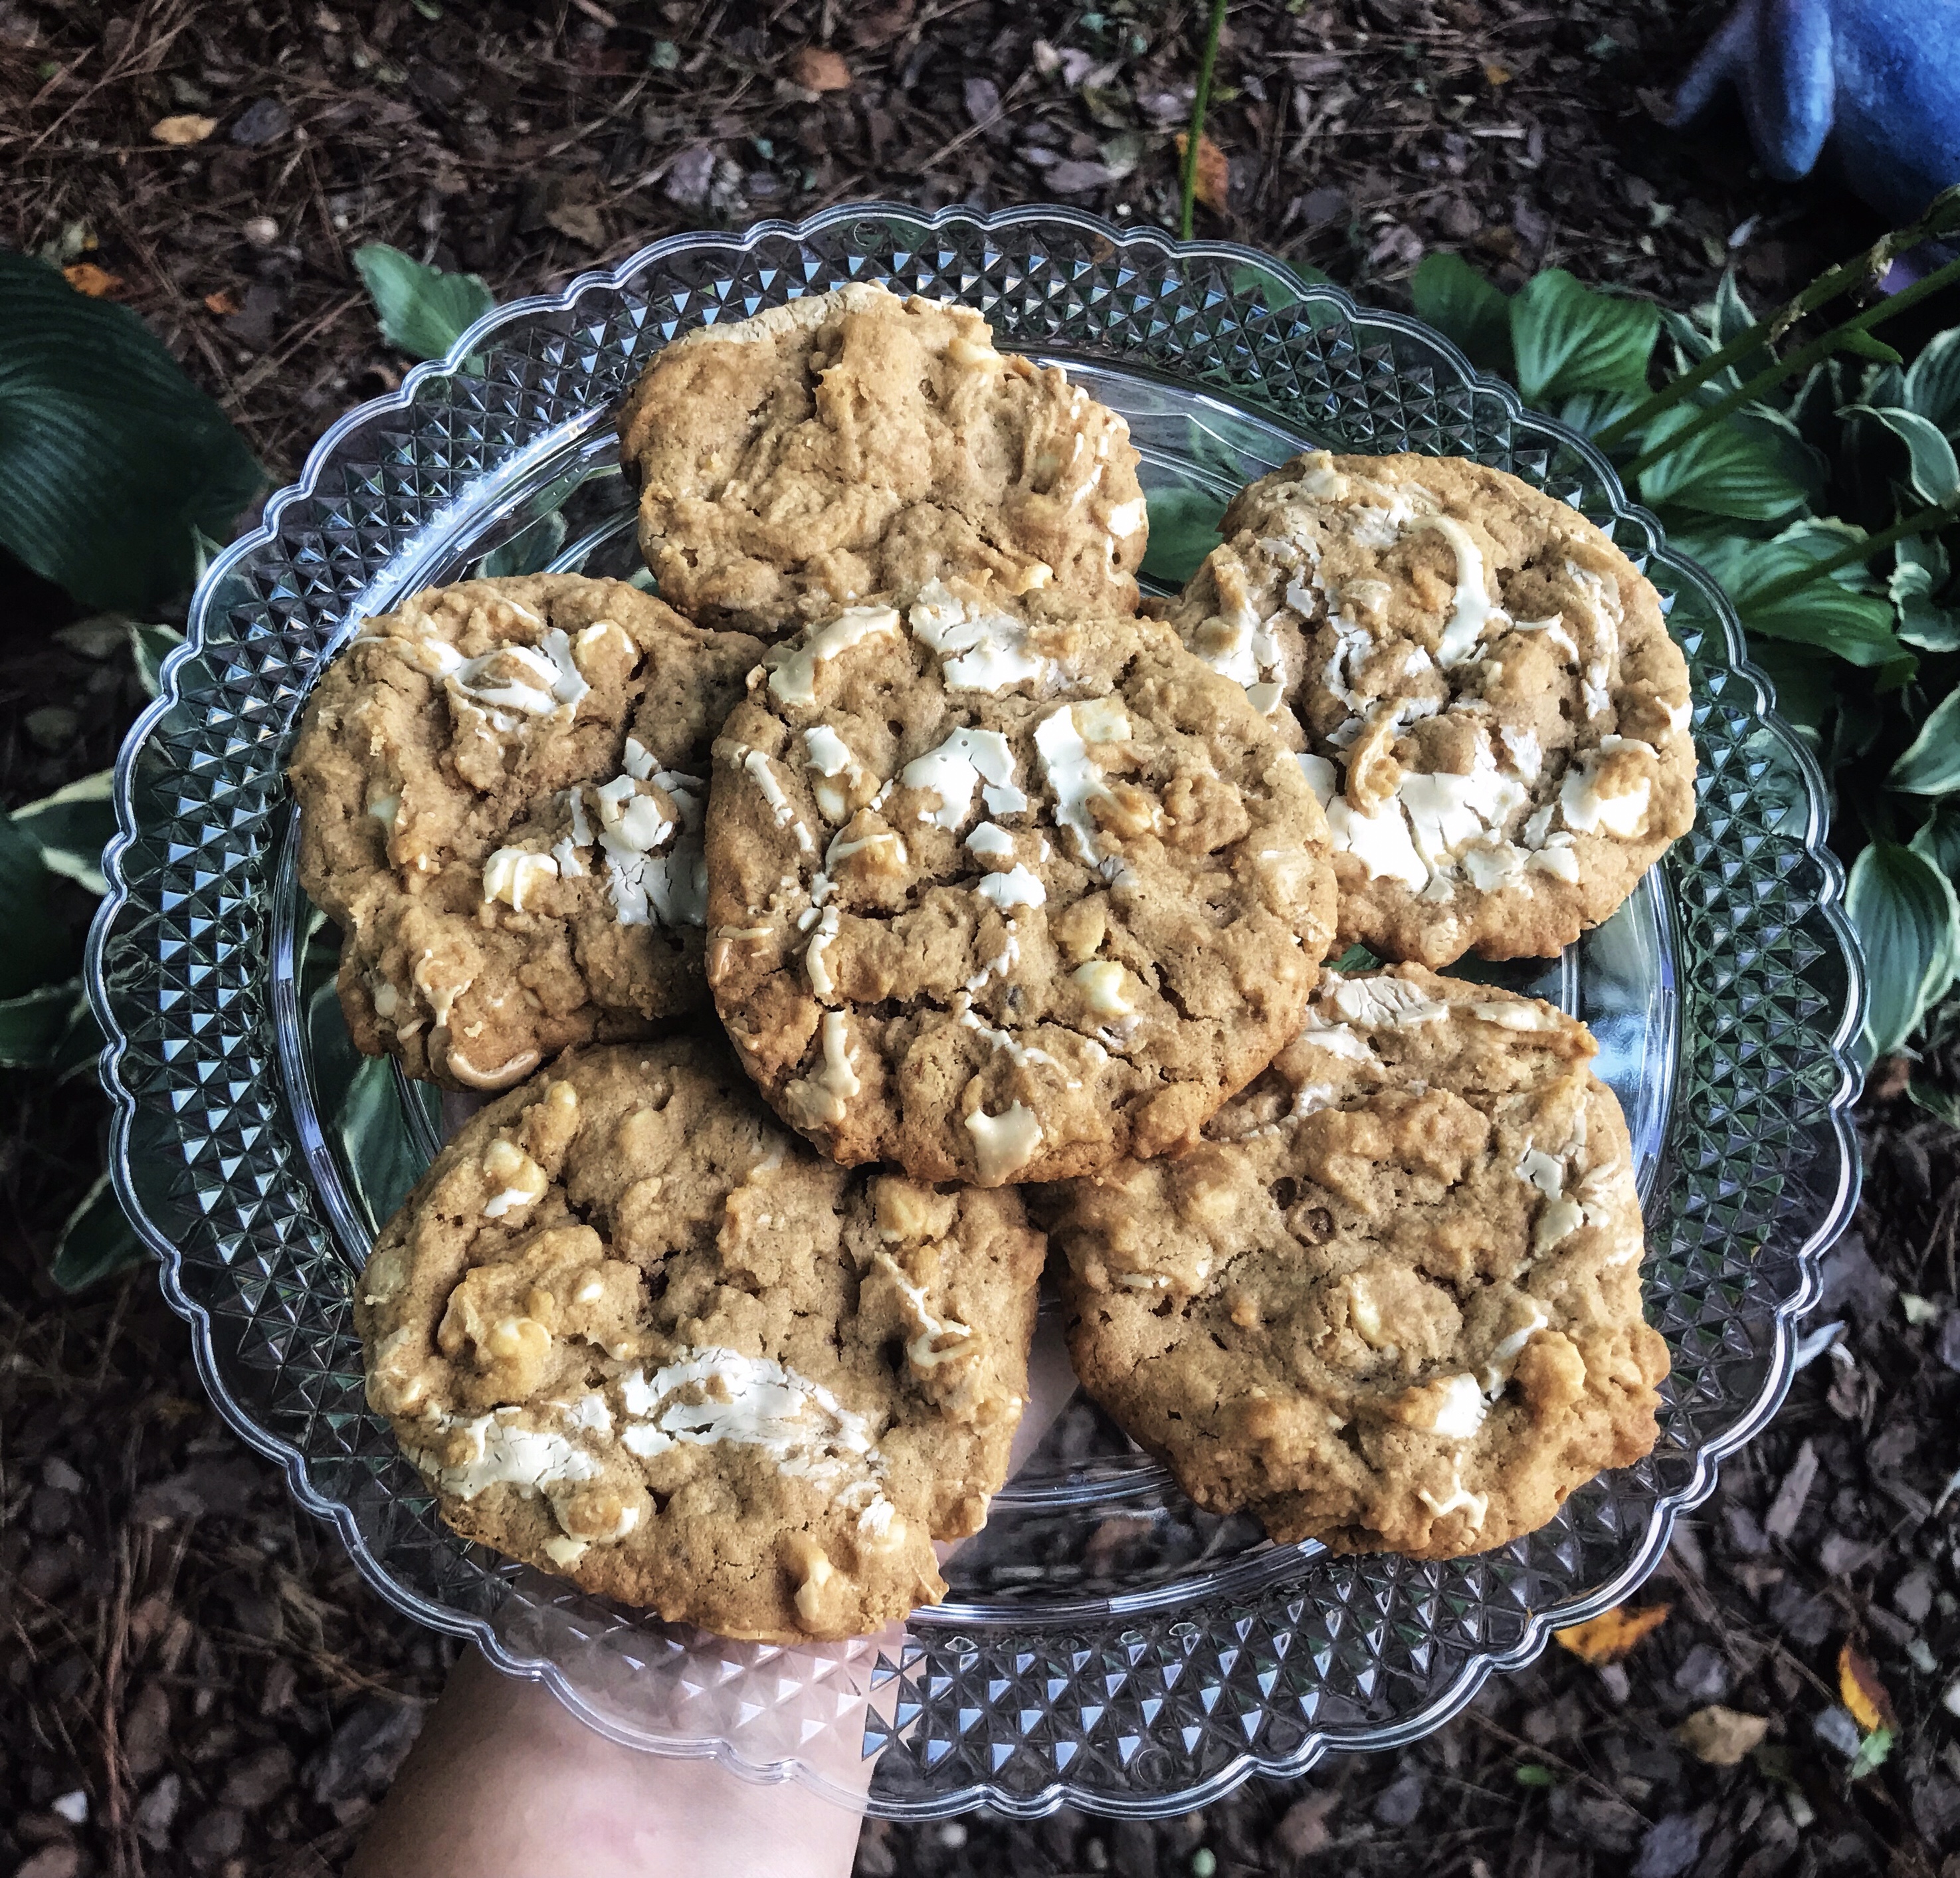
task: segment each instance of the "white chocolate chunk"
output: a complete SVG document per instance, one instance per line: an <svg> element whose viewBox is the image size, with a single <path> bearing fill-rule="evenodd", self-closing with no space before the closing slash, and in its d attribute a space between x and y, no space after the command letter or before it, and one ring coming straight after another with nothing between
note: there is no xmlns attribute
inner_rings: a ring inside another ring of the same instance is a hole
<svg viewBox="0 0 1960 1878"><path fill-rule="evenodd" d="M501 900L518 912L523 910L524 896L544 880L557 878L559 872L558 863L551 855L514 848L501 848L492 853L483 866L482 898L485 905Z"/></svg>
<svg viewBox="0 0 1960 1878"><path fill-rule="evenodd" d="M982 780L998 786L1012 783L1014 759L1005 737L998 732L960 727L938 746L905 766L898 778L900 787L937 797L937 808L918 811L918 819L949 831L956 829L970 810L974 792Z"/></svg>
<svg viewBox="0 0 1960 1878"><path fill-rule="evenodd" d="M1135 1007L1125 993L1125 973L1122 965L1109 960L1091 960L1075 968L1071 976L1075 983L1082 987L1090 1011L1102 1017L1121 1017L1134 1014Z"/></svg>
<svg viewBox="0 0 1960 1878"><path fill-rule="evenodd" d="M786 649L771 673L768 689L779 702L794 706L808 708L816 705L815 681L818 666L871 638L898 632L901 622L897 612L889 606L846 607L835 619L806 633L793 648Z"/></svg>
<svg viewBox="0 0 1960 1878"><path fill-rule="evenodd" d="M1017 1100L998 1116L977 1110L966 1118L965 1125L974 1138L979 1176L982 1182L993 1184L1026 1165L1043 1138L1036 1114Z"/></svg>
<svg viewBox="0 0 1960 1878"><path fill-rule="evenodd" d="M1046 891L1040 879L1024 865L1017 864L1011 869L987 874L975 883L973 892L1002 911L1019 906L1041 906L1046 900Z"/></svg>

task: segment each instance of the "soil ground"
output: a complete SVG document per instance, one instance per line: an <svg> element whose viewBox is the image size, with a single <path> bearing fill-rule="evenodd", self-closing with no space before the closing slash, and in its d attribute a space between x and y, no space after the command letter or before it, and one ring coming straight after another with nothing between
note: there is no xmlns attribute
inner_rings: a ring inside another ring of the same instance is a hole
<svg viewBox="0 0 1960 1878"><path fill-rule="evenodd" d="M408 362L382 343L348 257L370 239L482 274L500 298L544 290L667 233L873 196L934 204L1066 199L1120 218L1169 223L1201 7L913 0L745 7L719 0L468 6L444 0L300 5L0 0L0 241L100 266L231 412L278 482L342 409L396 384ZM1394 1756L1345 1758L1157 1826L1080 1817L867 1829L861 1873L1431 1873L1434 1878L1719 1878L1845 1871L1960 1878L1960 1591L1953 1431L1960 1424L1960 1137L1894 1097L1863 1109L1868 1201L1831 1261L1816 1323L1843 1322L1841 1340L1803 1369L1774 1427L1732 1463L1638 1602L1670 1611L1621 1663L1596 1668L1557 1648L1425 1742ZM439 1686L450 1646L394 1615L204 1402L183 1330L145 1272L67 1301L43 1275L55 1228L99 1170L103 1105L90 1088L0 1080L0 1870L25 1877L329 1873L345 1857ZM1198 226L1322 267L1368 300L1396 303L1424 250L1462 250L1508 286L1548 264L1688 307L1732 263L1753 299L1773 298L1877 232L1870 215L1828 180L1778 185L1758 172L1732 114L1688 135L1662 126L1666 97L1717 17L1710 7L1491 0L1248 1L1232 8L1210 130L1230 162L1230 195ZM14 804L106 765L142 697L126 656L48 590L0 569L0 791ZM1852 1781L1838 1664L1847 1641L1867 1657L1897 1713L1890 1759ZM1768 1720L1764 1743L1731 1768L1704 1764L1672 1732L1714 1704ZM213 119L205 141L171 147L150 133L168 116Z"/></svg>

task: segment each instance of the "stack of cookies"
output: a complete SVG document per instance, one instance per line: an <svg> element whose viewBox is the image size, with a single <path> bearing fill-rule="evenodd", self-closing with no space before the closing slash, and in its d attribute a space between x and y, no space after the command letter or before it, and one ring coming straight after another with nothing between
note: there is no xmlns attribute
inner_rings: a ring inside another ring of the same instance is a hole
<svg viewBox="0 0 1960 1878"><path fill-rule="evenodd" d="M1125 425L1055 368L999 352L978 314L857 285L676 341L650 365L619 416L656 599L632 584L558 575L463 583L364 622L310 702L292 765L307 890L342 928L341 998L356 1042L452 1090L487 1095L383 1233L356 1290L370 1392L459 1532L585 1587L732 1636L783 1640L866 1632L943 1593L934 1545L976 1530L1005 1474L1049 1243L1082 1383L1208 1508L1254 1511L1275 1537L1438 1558L1488 1549L1544 1523L1576 1485L1650 1448L1666 1348L1640 1317L1641 1224L1626 1128L1583 1027L1544 1004L1434 973L1461 956L1548 956L1607 915L1693 816L1687 677L1649 585L1603 535L1567 507L1473 463L1305 456L1240 494L1217 549L1180 597L1138 610L1146 515ZM1344 975L1322 962L1354 941L1397 965Z"/></svg>

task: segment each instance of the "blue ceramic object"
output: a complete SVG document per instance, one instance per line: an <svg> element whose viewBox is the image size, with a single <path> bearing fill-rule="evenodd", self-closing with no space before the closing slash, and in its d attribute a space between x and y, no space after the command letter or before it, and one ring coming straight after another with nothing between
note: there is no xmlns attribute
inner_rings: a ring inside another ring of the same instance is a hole
<svg viewBox="0 0 1960 1878"><path fill-rule="evenodd" d="M1695 63L1675 96L1674 123L1691 122L1731 81L1739 94L1755 146L1764 167L1779 180L1793 180L1810 173L1828 140L1848 186L1896 223L1911 220L1940 189L1960 180L1960 0L1741 0Z"/></svg>

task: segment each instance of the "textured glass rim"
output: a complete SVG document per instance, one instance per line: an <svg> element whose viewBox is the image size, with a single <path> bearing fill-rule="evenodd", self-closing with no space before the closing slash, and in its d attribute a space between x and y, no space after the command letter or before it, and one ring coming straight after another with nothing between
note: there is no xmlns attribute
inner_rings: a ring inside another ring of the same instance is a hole
<svg viewBox="0 0 1960 1878"><path fill-rule="evenodd" d="M119 1027L104 978L103 948L131 894L122 862L138 835L132 794L138 753L175 703L179 668L201 654L212 599L234 566L278 539L278 520L288 506L314 496L342 441L380 416L409 409L428 381L453 374L502 328L572 309L587 292L628 290L634 277L677 254L713 250L740 255L771 241L799 242L864 218L931 232L962 226L1001 237L1018 228L1067 228L1121 250L1145 248L1172 262L1221 262L1255 267L1305 302L1319 302L1360 327L1404 335L1441 354L1463 382L1586 461L1618 516L1638 524L1674 578L1696 588L1722 630L1726 666L1754 687L1753 718L1780 743L1804 790L1806 815L1797 841L1821 874L1815 906L1843 960L1847 992L1828 1048L1838 1078L1827 1109L1838 1160L1835 1196L1793 1257L1799 1274L1791 1294L1769 1307L1774 1341L1755 1403L1697 1449L1686 1485L1656 1496L1644 1538L1608 1583L1530 1612L1515 1644L1478 1653L1447 1687L1413 1712L1375 1727L1315 1728L1291 1754L1246 1752L1174 1799L1177 1809L1201 1805L1252 1776L1296 1775L1329 1751L1395 1747L1422 1737L1462 1708L1493 1671L1518 1669L1542 1651L1552 1631L1624 1600L1659 1562L1677 1517L1712 1492L1720 1462L1760 1432L1781 1403L1792 1373L1795 1325L1816 1300L1822 1255L1849 1221L1861 1177L1851 1112L1862 1078L1850 1053L1865 1007L1866 970L1843 904L1844 871L1825 842L1828 816L1825 780L1811 753L1775 710L1770 680L1748 660L1739 622L1725 594L1695 563L1670 548L1651 512L1628 500L1614 466L1584 438L1525 406L1514 389L1475 369L1454 344L1412 317L1359 307L1343 289L1305 281L1274 258L1236 243L1181 242L1147 226L1122 227L1064 206L1023 207L989 215L957 207L926 213L900 203L842 204L800 223L768 219L737 234L711 231L668 237L607 269L578 275L558 294L530 297L494 310L459 338L444 358L416 365L396 390L344 414L315 444L297 481L268 501L262 523L212 562L192 599L186 641L164 662L158 695L132 727L118 757L113 788L117 826L102 861L108 888L91 931L84 972L91 1000L107 1036L99 1074L113 1103L109 1170L124 1211L158 1260L165 1300L189 1324L199 1373L219 1412L244 1441L280 1465L295 1500L335 1527L364 1575L398 1608L434 1628L471 1638L505 1672L542 1681L581 1718L611 1739L645 1747L594 1708L556 1662L513 1653L489 1623L412 1592L371 1555L348 1506L314 1489L303 1452L265 1428L234 1396L219 1370L208 1312L183 1289L179 1249L142 1208L129 1159L138 1098L119 1073L129 1040ZM918 1799L886 1800L877 1810L892 1817L939 1817L985 1803L1025 1818L1069 1803L1108 1816L1154 1816L1168 1810L1163 1794L1115 1794L1062 1778L1032 1792L1006 1791L985 1781ZM845 1798L794 1758L752 1762L730 1742L677 1737L655 1750L689 1758L711 1758L746 1778L768 1783L797 1777ZM952 1606L915 1613L915 1622L966 1631L1026 1629L1029 1619ZM563 421L513 452L498 467L508 473L528 455L557 450L605 421L600 409ZM397 590L415 579L419 559L413 546L348 605L351 616L377 584ZM1153 1594L1140 1592L1125 1607L1141 1616Z"/></svg>

